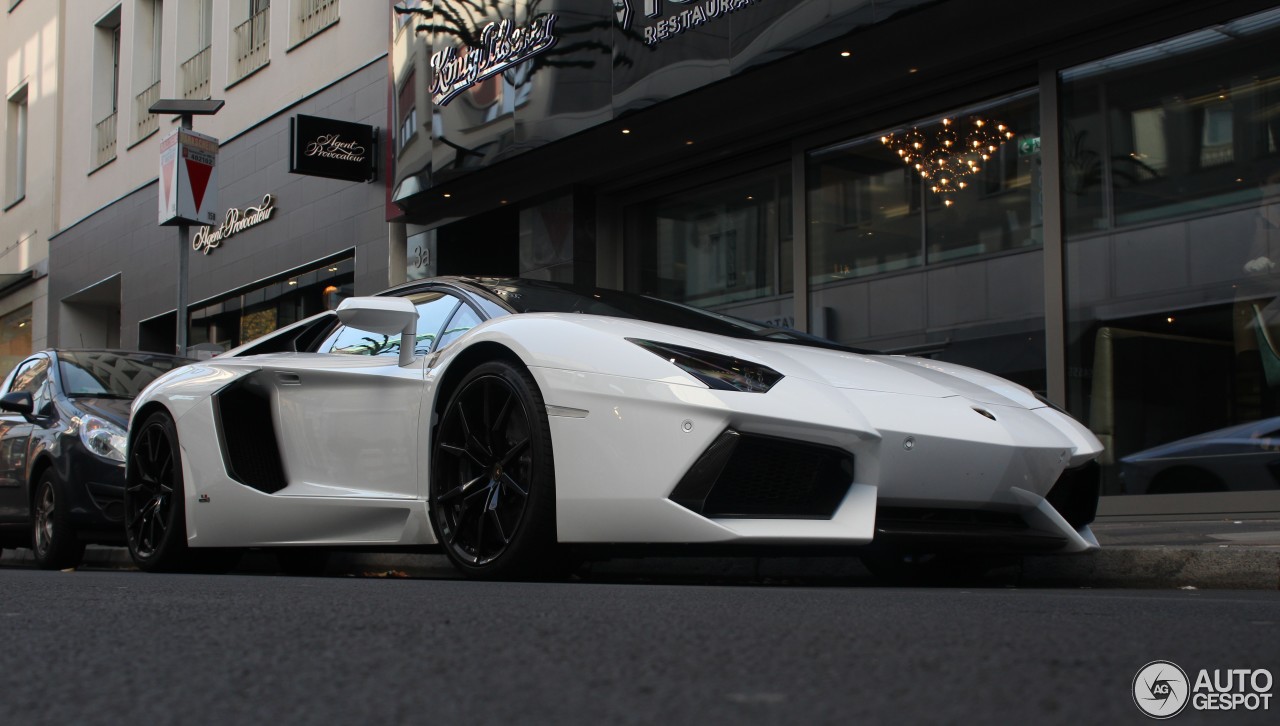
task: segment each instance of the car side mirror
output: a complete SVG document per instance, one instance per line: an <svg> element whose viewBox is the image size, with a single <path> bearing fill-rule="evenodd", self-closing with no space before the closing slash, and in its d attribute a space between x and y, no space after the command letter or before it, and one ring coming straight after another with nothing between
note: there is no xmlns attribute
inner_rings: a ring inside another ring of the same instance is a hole
<svg viewBox="0 0 1280 726"><path fill-rule="evenodd" d="M33 420L34 416L34 401L31 393L27 391L17 391L8 393L0 397L0 409L11 412L20 414L29 422Z"/></svg>
<svg viewBox="0 0 1280 726"><path fill-rule="evenodd" d="M389 336L397 334L401 335L399 365L406 366L413 362L416 339L416 329L418 313L413 303L406 298L398 297L352 297L343 301L336 310L337 315L343 324L357 329Z"/></svg>

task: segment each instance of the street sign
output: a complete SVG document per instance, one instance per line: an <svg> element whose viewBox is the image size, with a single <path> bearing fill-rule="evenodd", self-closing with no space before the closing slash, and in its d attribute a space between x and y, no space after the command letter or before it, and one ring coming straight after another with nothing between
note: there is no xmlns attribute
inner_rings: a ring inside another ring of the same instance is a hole
<svg viewBox="0 0 1280 726"><path fill-rule="evenodd" d="M219 143L216 138L179 128L161 140L159 192L159 225L187 224L211 225L216 223L218 202L216 164Z"/></svg>

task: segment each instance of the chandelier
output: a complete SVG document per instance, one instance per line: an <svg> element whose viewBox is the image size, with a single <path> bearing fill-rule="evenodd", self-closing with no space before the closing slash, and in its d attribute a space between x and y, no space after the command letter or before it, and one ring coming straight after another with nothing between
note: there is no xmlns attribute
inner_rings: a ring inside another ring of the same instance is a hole
<svg viewBox="0 0 1280 726"><path fill-rule="evenodd" d="M890 134L881 137L882 143L897 153L900 159L918 172L923 179L929 182L931 191L944 195L967 187L964 177L977 173L1003 143L1015 137L1013 131L1004 124L973 117L961 124L949 118L942 119L939 127L928 134L917 127L902 135ZM944 203L951 207L952 201L948 198Z"/></svg>

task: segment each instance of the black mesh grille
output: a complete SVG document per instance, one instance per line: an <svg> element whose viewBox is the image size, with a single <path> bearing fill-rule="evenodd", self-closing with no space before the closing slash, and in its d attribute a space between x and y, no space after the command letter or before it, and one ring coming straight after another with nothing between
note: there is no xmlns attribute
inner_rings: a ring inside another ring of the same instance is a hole
<svg viewBox="0 0 1280 726"><path fill-rule="evenodd" d="M1095 460L1084 465L1064 471L1046 497L1050 504L1074 527L1078 528L1094 522L1100 492L1101 470L1100 466Z"/></svg>
<svg viewBox="0 0 1280 726"><path fill-rule="evenodd" d="M219 428L224 449L224 459L230 476L241 483L267 493L273 493L285 487L286 481L272 421L269 394L263 386L253 385L253 376L249 376L214 395Z"/></svg>
<svg viewBox="0 0 1280 726"><path fill-rule="evenodd" d="M853 480L853 456L841 450L797 441L725 431L697 461L671 495L672 500L708 517L797 518L830 518L843 500Z"/></svg>

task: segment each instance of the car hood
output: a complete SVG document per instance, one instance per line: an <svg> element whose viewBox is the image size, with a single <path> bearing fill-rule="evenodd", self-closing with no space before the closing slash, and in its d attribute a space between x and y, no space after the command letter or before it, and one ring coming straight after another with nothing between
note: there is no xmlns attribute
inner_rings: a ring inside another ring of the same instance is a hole
<svg viewBox="0 0 1280 726"><path fill-rule="evenodd" d="M1033 409L1047 406L1028 389L997 376L963 366L910 356L867 354L786 342L732 337L636 320L584 315L542 314L572 321L576 324L615 336L644 339L696 348L766 365L785 376L822 383L836 388L862 390L932 397L961 396L976 402Z"/></svg>
<svg viewBox="0 0 1280 726"><path fill-rule="evenodd" d="M75 407L86 413L100 417L123 428L127 427L132 399L98 398L85 397L72 399Z"/></svg>

